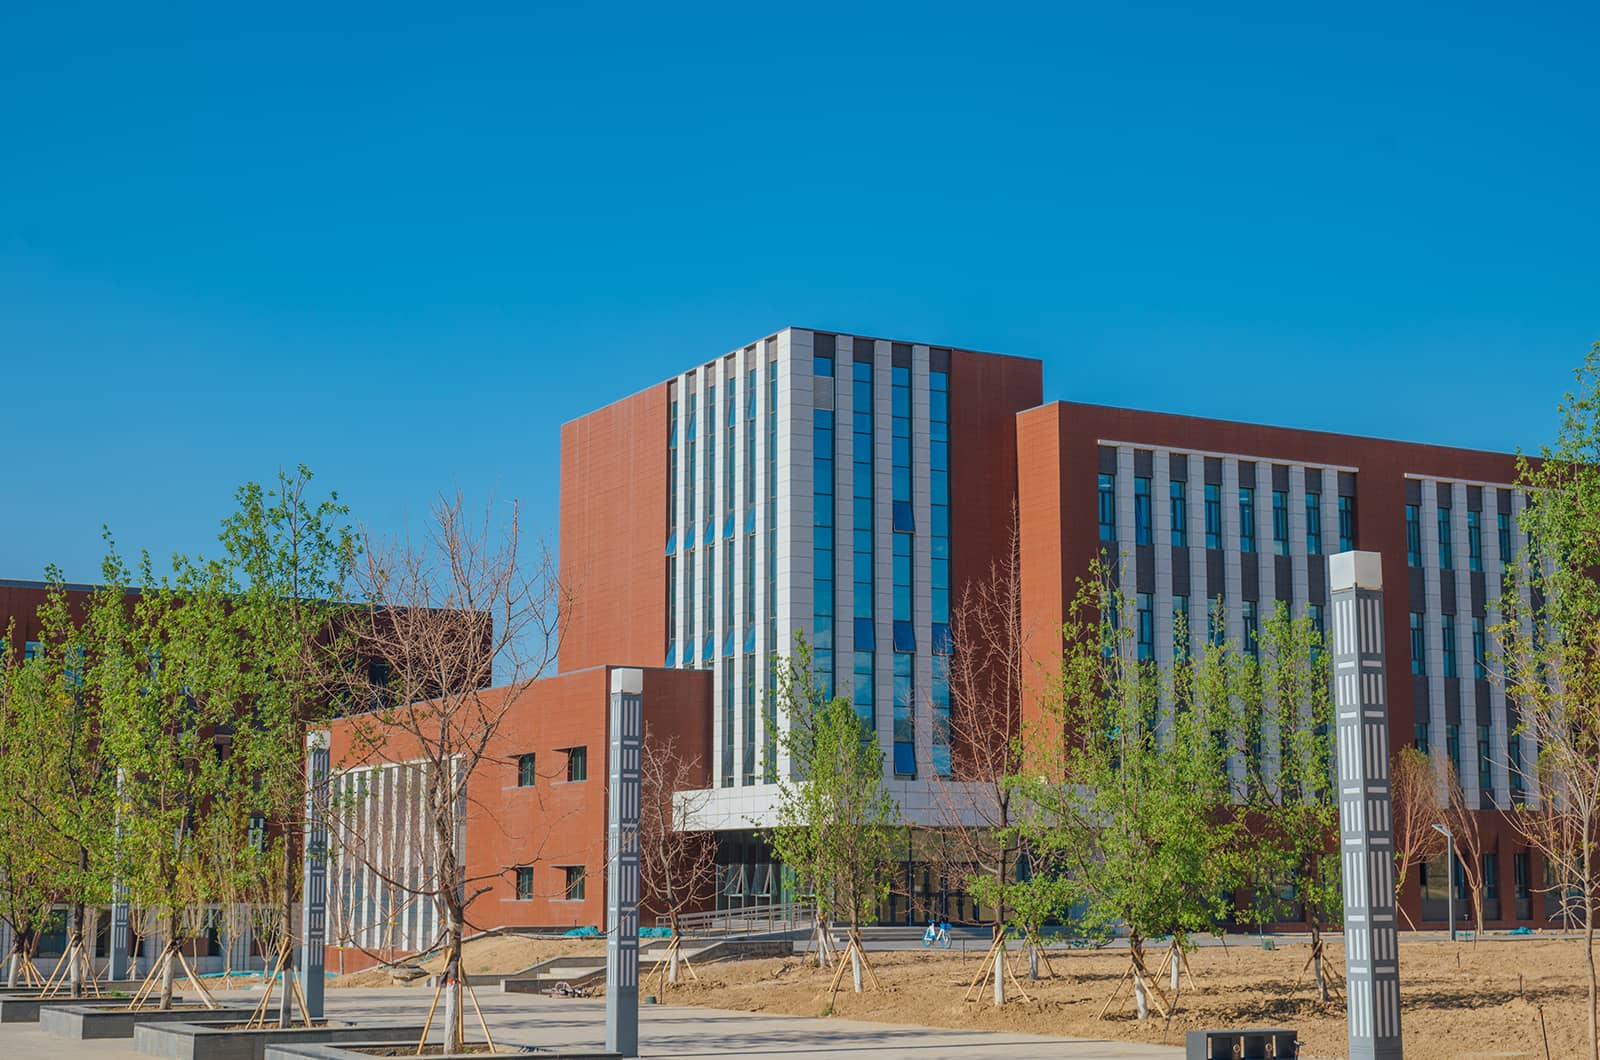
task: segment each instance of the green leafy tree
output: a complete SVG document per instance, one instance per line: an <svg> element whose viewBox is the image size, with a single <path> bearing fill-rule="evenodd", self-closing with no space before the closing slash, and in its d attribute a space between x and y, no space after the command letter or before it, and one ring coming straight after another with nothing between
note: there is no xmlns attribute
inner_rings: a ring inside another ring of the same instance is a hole
<svg viewBox="0 0 1600 1060"><path fill-rule="evenodd" d="M1518 458L1518 482L1529 501L1519 520L1528 543L1509 568L1495 637L1501 649L1505 685L1519 724L1516 736L1536 747L1536 756L1513 758L1512 769L1530 796L1508 816L1526 840L1540 851L1563 891L1576 897L1584 934L1590 1060L1600 1060L1600 991L1594 955L1600 821L1600 586L1595 577L1600 568L1600 344L1595 344L1576 373L1577 386L1562 399L1557 440L1541 449L1537 459Z"/></svg>
<svg viewBox="0 0 1600 1060"><path fill-rule="evenodd" d="M863 989L859 926L886 896L900 827L899 808L882 784L883 758L874 732L845 697L828 697L814 670L812 651L798 635L792 655L778 663L776 690L778 744L791 762L791 776L781 782L776 826L770 835L778 859L815 888L819 963L829 960L828 922L837 920L848 926L855 991Z"/></svg>
<svg viewBox="0 0 1600 1060"><path fill-rule="evenodd" d="M1213 652L1164 676L1151 661L1138 661L1124 601L1098 560L1080 581L1063 632L1063 654L1045 731L1034 740L1029 768L1013 780L1022 798L1018 829L1037 859L1063 868L1090 932L1127 931L1138 1016L1146 1018L1152 982L1144 956L1148 940L1171 934L1178 946L1197 933L1213 931L1232 908L1226 890L1245 868L1245 831L1233 807L1229 768L1230 736L1236 729L1226 672Z"/></svg>
<svg viewBox="0 0 1600 1060"><path fill-rule="evenodd" d="M218 867L228 891L276 904L288 951L284 982L293 974L293 913L302 883L299 837L303 829L307 728L326 723L347 684L352 632L346 589L356 548L348 510L333 492L321 500L311 497L312 472L302 464L267 487L251 481L236 492L236 510L224 521L220 537L228 580L228 620L239 655L240 704L246 709L231 730L232 744L222 783L236 796L216 812L227 815L222 837L243 835L250 809L266 822L257 843L212 848L230 854ZM279 1000L278 1026L290 1026L294 992L285 988Z"/></svg>
<svg viewBox="0 0 1600 1060"><path fill-rule="evenodd" d="M188 914L220 891L199 836L208 830L204 817L227 800L240 797L229 781L236 774L227 764L226 734L241 714L240 648L228 621L228 575L221 563L175 559L173 573L158 580L147 554L140 564L142 590L130 609L101 613L93 641L106 708L105 745L121 770L119 868L131 901L150 907L166 943L155 967L161 972L159 1006L169 1009L185 931L195 926ZM106 564L117 576L109 581L127 583L114 549Z"/></svg>
<svg viewBox="0 0 1600 1060"><path fill-rule="evenodd" d="M1276 922L1288 918L1285 897L1297 906L1312 940L1312 964L1319 1001L1329 1000L1323 961L1324 926L1341 920L1342 904L1337 842L1338 814L1334 785L1333 706L1329 659L1320 634L1309 617L1293 618L1280 601L1260 631L1254 651L1241 653L1229 670L1241 714L1242 756L1246 769L1245 811L1255 834L1254 901L1258 919Z"/></svg>

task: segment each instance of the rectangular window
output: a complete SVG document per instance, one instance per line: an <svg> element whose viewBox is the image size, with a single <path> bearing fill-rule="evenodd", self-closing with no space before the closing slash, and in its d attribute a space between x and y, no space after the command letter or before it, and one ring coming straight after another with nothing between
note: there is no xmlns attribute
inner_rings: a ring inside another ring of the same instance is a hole
<svg viewBox="0 0 1600 1060"><path fill-rule="evenodd" d="M1468 509L1467 520L1469 555L1469 569L1474 572L1483 572L1481 512Z"/></svg>
<svg viewBox="0 0 1600 1060"><path fill-rule="evenodd" d="M1204 500L1206 549L1222 549L1221 493L1219 484L1206 483L1204 487Z"/></svg>
<svg viewBox="0 0 1600 1060"><path fill-rule="evenodd" d="M1312 627L1316 634L1319 645L1326 647L1326 613L1324 605L1314 603L1308 605L1308 614Z"/></svg>
<svg viewBox="0 0 1600 1060"><path fill-rule="evenodd" d="M1306 494L1307 551L1309 555L1322 555L1322 525L1320 499L1320 493L1312 491Z"/></svg>
<svg viewBox="0 0 1600 1060"><path fill-rule="evenodd" d="M1500 551L1500 561L1503 566L1509 566L1513 559L1512 549L1511 519L1509 513L1497 513L1497 533Z"/></svg>
<svg viewBox="0 0 1600 1060"><path fill-rule="evenodd" d="M873 364L856 360L852 366L853 597L853 615L857 632L854 656L852 703L865 724L875 726L873 686L875 670L873 652L875 645L875 584L874 387Z"/></svg>
<svg viewBox="0 0 1600 1060"><path fill-rule="evenodd" d="M1498 901L1498 859L1495 853L1490 852L1483 855L1482 875L1483 893L1484 899L1488 901Z"/></svg>
<svg viewBox="0 0 1600 1060"><path fill-rule="evenodd" d="M1446 570L1453 570L1453 552L1451 528L1451 508L1442 506L1438 510L1437 516L1440 568Z"/></svg>
<svg viewBox="0 0 1600 1060"><path fill-rule="evenodd" d="M1486 680L1488 675L1487 664L1487 643L1484 617L1474 616L1473 624L1474 677L1478 680Z"/></svg>
<svg viewBox="0 0 1600 1060"><path fill-rule="evenodd" d="M1442 634L1442 661L1443 675L1447 678L1456 678L1458 674L1456 660L1455 619L1453 614L1443 614L1441 618Z"/></svg>
<svg viewBox="0 0 1600 1060"><path fill-rule="evenodd" d="M1138 593L1137 598L1137 654L1139 662L1152 662L1154 658L1154 641L1155 637L1153 599L1152 595L1147 593Z"/></svg>
<svg viewBox="0 0 1600 1060"><path fill-rule="evenodd" d="M1239 516L1240 522L1239 535L1240 541L1239 550L1243 553L1252 553L1256 551L1256 529L1254 495L1254 488L1241 486L1238 492Z"/></svg>
<svg viewBox="0 0 1600 1060"><path fill-rule="evenodd" d="M1429 753L1430 747L1430 733L1429 722L1414 722L1414 746L1425 753Z"/></svg>
<svg viewBox="0 0 1600 1060"><path fill-rule="evenodd" d="M895 654L893 663L894 673L893 734L893 768L896 775L902 777L912 777L916 774L913 679L915 656L908 654Z"/></svg>
<svg viewBox="0 0 1600 1060"><path fill-rule="evenodd" d="M1408 567L1418 568L1422 566L1422 552L1420 522L1420 509L1418 505L1407 504L1405 510L1407 552Z"/></svg>
<svg viewBox="0 0 1600 1060"><path fill-rule="evenodd" d="M1135 477L1135 516L1136 544L1141 546L1152 544L1151 480L1147 477Z"/></svg>
<svg viewBox="0 0 1600 1060"><path fill-rule="evenodd" d="M742 748L743 752L742 773L742 784L753 785L756 780L756 740L757 726L756 703L756 677L755 656L752 652L744 655L744 696L743 713L744 719Z"/></svg>
<svg viewBox="0 0 1600 1060"><path fill-rule="evenodd" d="M1454 723L1446 723L1446 749L1450 765L1456 776L1459 777L1461 765L1461 755L1459 725Z"/></svg>
<svg viewBox="0 0 1600 1060"><path fill-rule="evenodd" d="M1416 676L1426 676L1426 646L1423 614L1418 612L1410 612L1411 673Z"/></svg>
<svg viewBox="0 0 1600 1060"><path fill-rule="evenodd" d="M1288 495L1285 491L1273 491L1273 529L1276 554L1282 556L1290 555Z"/></svg>
<svg viewBox="0 0 1600 1060"><path fill-rule="evenodd" d="M833 408L814 408L813 455L814 467L814 548L813 559L814 581L814 606L813 657L814 675L825 699L835 694L834 631L836 597L835 582L835 414ZM834 357L818 355L814 360L814 374L820 378L833 378L835 373Z"/></svg>
<svg viewBox="0 0 1600 1060"><path fill-rule="evenodd" d="M1098 480L1099 538L1101 542L1114 543L1116 539L1115 488L1115 475L1101 473Z"/></svg>
<svg viewBox="0 0 1600 1060"><path fill-rule="evenodd" d="M1187 523L1186 482L1179 480L1170 481L1170 522L1171 546L1180 548L1187 547Z"/></svg>
<svg viewBox="0 0 1600 1060"><path fill-rule="evenodd" d="M536 757L534 753L527 753L519 756L517 761L518 775L518 787L530 787L536 785Z"/></svg>
<svg viewBox="0 0 1600 1060"><path fill-rule="evenodd" d="M515 870L515 898L519 901L531 901L534 896L533 869L531 866L517 866Z"/></svg>
<svg viewBox="0 0 1600 1060"><path fill-rule="evenodd" d="M1188 659L1191 634L1189 600L1188 595L1178 595L1173 597L1173 631L1174 653L1177 661L1182 662Z"/></svg>
<svg viewBox="0 0 1600 1060"><path fill-rule="evenodd" d="M587 746L579 746L563 749L562 753L566 754L566 781L571 782L585 781L587 777Z"/></svg>
<svg viewBox="0 0 1600 1060"><path fill-rule="evenodd" d="M1508 739L1508 770L1511 791L1520 792L1524 790L1524 778L1522 748L1522 742L1520 736L1513 732Z"/></svg>
<svg viewBox="0 0 1600 1060"><path fill-rule="evenodd" d="M704 448L703 512L705 540L709 540L714 533L715 515L717 420L716 389L714 380L707 383L705 415L703 422ZM708 376L712 374L712 369L707 369ZM708 625L712 615L708 612Z"/></svg>
<svg viewBox="0 0 1600 1060"><path fill-rule="evenodd" d="M736 692L735 686L734 661L730 658L724 660L721 687L723 706L723 717L721 747L721 755L718 764L720 783L722 787L732 787L735 783L735 766L734 762L735 740Z"/></svg>
<svg viewBox="0 0 1600 1060"><path fill-rule="evenodd" d="M579 901L586 898L586 868L582 866L563 866L559 869L564 873L564 887L563 891L564 899L568 901Z"/></svg>
<svg viewBox="0 0 1600 1060"><path fill-rule="evenodd" d="M262 854L267 850L268 834L266 818L263 814L251 814L248 819L247 834L248 848Z"/></svg>
<svg viewBox="0 0 1600 1060"><path fill-rule="evenodd" d="M1258 605L1256 601L1244 601L1241 606L1243 645L1245 652L1255 659L1259 659L1259 628Z"/></svg>
<svg viewBox="0 0 1600 1060"><path fill-rule="evenodd" d="M1340 542L1340 551L1354 551L1357 547L1356 499L1354 496L1343 495L1338 498L1338 507Z"/></svg>
<svg viewBox="0 0 1600 1060"><path fill-rule="evenodd" d="M716 565L715 544L707 544L705 548L705 562L703 568L703 615L704 623L701 659L703 666L710 667L714 660L716 611L715 606L715 585Z"/></svg>
<svg viewBox="0 0 1600 1060"><path fill-rule="evenodd" d="M1530 888L1531 878L1529 866L1529 858L1526 852L1513 853L1514 883L1514 897L1520 901L1530 898Z"/></svg>
<svg viewBox="0 0 1600 1060"><path fill-rule="evenodd" d="M1209 643L1215 647L1221 647L1225 642L1226 633L1224 607L1220 597L1207 599L1207 630Z"/></svg>

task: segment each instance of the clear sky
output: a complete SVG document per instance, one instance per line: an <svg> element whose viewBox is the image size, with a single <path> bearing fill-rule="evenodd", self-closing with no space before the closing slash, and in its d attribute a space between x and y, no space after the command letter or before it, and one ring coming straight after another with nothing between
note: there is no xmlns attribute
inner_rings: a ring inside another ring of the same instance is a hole
<svg viewBox="0 0 1600 1060"><path fill-rule="evenodd" d="M95 575L101 523L155 553L209 548L236 483L306 461L378 531L406 527L440 488L524 499L536 525L554 531L559 423L789 323L1043 357L1047 396L1492 448L1537 445L1573 368L1600 331L1600 100L1594 52L1600 21L1596 4L872 4L375 4L9 4L0 23L0 428L8 472L0 497L0 577L36 577L50 560L81 580Z"/></svg>

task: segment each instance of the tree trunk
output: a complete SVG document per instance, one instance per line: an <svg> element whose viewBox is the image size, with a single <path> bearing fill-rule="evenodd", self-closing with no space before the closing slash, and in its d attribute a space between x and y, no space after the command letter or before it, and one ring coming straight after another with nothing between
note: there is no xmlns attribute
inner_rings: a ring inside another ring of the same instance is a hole
<svg viewBox="0 0 1600 1060"><path fill-rule="evenodd" d="M7 980L7 989L16 989L20 973L23 953L25 953L26 941L28 933L26 929L20 929L13 925L11 951L8 957Z"/></svg>
<svg viewBox="0 0 1600 1060"><path fill-rule="evenodd" d="M856 941L854 928L852 928L851 936L850 955L851 959L853 992L859 994L863 992L863 975L859 945Z"/></svg>
<svg viewBox="0 0 1600 1060"><path fill-rule="evenodd" d="M1006 968L1004 943L1002 939L995 949L993 973L993 1004L997 1007L1003 1007L1006 1002L1005 978Z"/></svg>
<svg viewBox="0 0 1600 1060"><path fill-rule="evenodd" d="M1594 953L1595 933L1592 852L1593 843L1591 839L1584 845L1583 860L1585 885L1583 889L1585 916L1584 949L1588 996L1588 1029L1591 1060L1600 1060L1600 1000L1597 996L1597 973ZM1586 837L1592 834L1586 826L1585 833Z"/></svg>
<svg viewBox="0 0 1600 1060"><path fill-rule="evenodd" d="M1137 1017L1141 1022L1149 1018L1149 999L1143 976L1139 969L1143 962L1143 950L1142 939L1135 935L1130 935L1130 961L1132 962L1131 973L1133 981Z"/></svg>
<svg viewBox="0 0 1600 1060"><path fill-rule="evenodd" d="M1182 952L1177 934L1174 933L1171 945L1170 987L1175 997L1180 988L1180 975Z"/></svg>
<svg viewBox="0 0 1600 1060"><path fill-rule="evenodd" d="M165 940L167 952L162 974L159 1009L163 1011L171 1010L176 967L176 948L179 943L179 916L176 912L168 913L166 929L167 936Z"/></svg>
<svg viewBox="0 0 1600 1060"><path fill-rule="evenodd" d="M81 948L83 940L83 906L81 902L74 902L69 908L69 922L67 936L67 946L62 958L68 962L67 977L70 998L81 998L83 994L82 967L82 955Z"/></svg>
<svg viewBox="0 0 1600 1060"><path fill-rule="evenodd" d="M286 826L283 841L284 858L283 871L283 887L280 896L280 914L282 918L283 936L289 945L288 958L284 965L282 991L279 1001L278 1028L286 1029L292 1026L294 997L291 981L295 965L293 942L294 934L292 921L294 898L294 846L290 830Z"/></svg>
<svg viewBox="0 0 1600 1060"><path fill-rule="evenodd" d="M1319 1002L1326 1004L1329 999L1327 983L1323 967L1323 945L1319 921L1307 905L1306 914L1307 924L1311 935L1313 972Z"/></svg>
<svg viewBox="0 0 1600 1060"><path fill-rule="evenodd" d="M462 1052L464 1019L461 977L461 962L462 932L459 920L452 917L447 944L447 959L444 970L445 982L445 1037L443 1050L445 1054Z"/></svg>
<svg viewBox="0 0 1600 1060"><path fill-rule="evenodd" d="M1027 946L1028 960L1028 969L1030 981L1036 981L1040 978L1039 973L1039 952L1037 944L1030 940Z"/></svg>
<svg viewBox="0 0 1600 1060"><path fill-rule="evenodd" d="M826 921L819 911L816 923L816 963L819 968L824 968L830 965L829 953L830 945Z"/></svg>

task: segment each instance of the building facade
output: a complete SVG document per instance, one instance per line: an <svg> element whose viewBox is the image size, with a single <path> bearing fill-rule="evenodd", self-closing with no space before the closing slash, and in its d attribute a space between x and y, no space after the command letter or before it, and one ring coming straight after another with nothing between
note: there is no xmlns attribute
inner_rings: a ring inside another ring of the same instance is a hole
<svg viewBox="0 0 1600 1060"><path fill-rule="evenodd" d="M1057 402L1020 414L1018 432L1024 623L1035 651L1057 643L1075 583L1098 553L1112 558L1116 581L1136 623L1135 651L1162 666L1185 652L1200 653L1212 637L1250 650L1257 632L1278 604L1322 628L1328 603L1327 555L1356 548L1382 554L1386 588L1384 616L1392 747L1413 744L1457 772L1467 805L1482 812L1487 920L1505 924L1533 920L1544 867L1497 812L1533 796L1524 779L1536 750L1519 737L1501 685L1489 678L1498 668L1491 631L1502 618L1496 609L1506 565L1526 543L1517 521L1525 496L1513 487L1516 461L1508 455ZM1465 897L1459 865L1447 870L1441 857L1426 866L1401 903L1414 921L1444 920L1449 875ZM1038 717L1038 700L1029 696L1024 711ZM1190 644L1174 643L1185 628Z"/></svg>
<svg viewBox="0 0 1600 1060"><path fill-rule="evenodd" d="M776 658L804 636L825 689L850 698L885 750L885 781L915 823L933 823L929 777L949 770L948 689L949 613L959 584L987 568L1010 529L992 515L1009 511L1015 492L1015 414L1042 399L1042 367L1039 361L792 327L719 356L563 428L561 568L576 605L561 655L561 668L605 663L707 670L712 674L712 789L699 823L726 832L771 822L779 782L789 765L768 724Z"/></svg>

